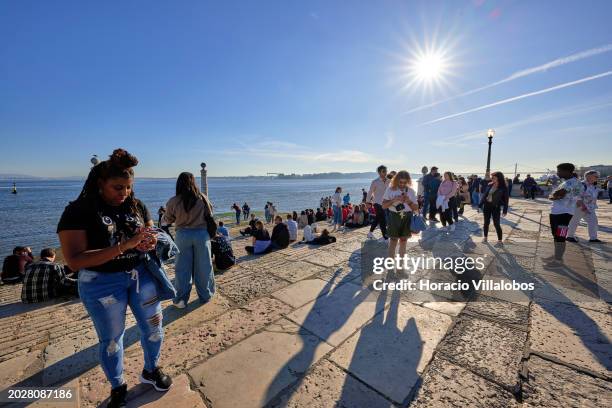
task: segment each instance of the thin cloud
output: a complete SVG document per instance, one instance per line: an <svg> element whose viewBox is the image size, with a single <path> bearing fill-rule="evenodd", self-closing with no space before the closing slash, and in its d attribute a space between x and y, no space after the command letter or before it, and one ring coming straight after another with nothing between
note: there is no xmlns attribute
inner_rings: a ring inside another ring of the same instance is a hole
<svg viewBox="0 0 612 408"><path fill-rule="evenodd" d="M495 127L498 137L505 137L512 131L535 123L555 120L569 116L574 116L578 114L595 110L606 108L612 106L612 101L605 101L593 104L582 104L559 110L551 111L535 115L516 121L496 126ZM480 140L485 143L485 136L487 128L464 133L439 140L432 141L430 144L436 146L448 146L465 147L473 144L464 143L473 140ZM601 125L597 128L601 130ZM578 130L577 128L572 130Z"/></svg>
<svg viewBox="0 0 612 408"><path fill-rule="evenodd" d="M551 69L570 63L578 61L612 51L612 44L608 44L603 46L584 51L565 57L559 58L541 65L518 71L503 79L481 87L473 89L451 97L414 108L404 113L404 114L408 114L423 110L455 99L473 94L514 80L538 73L545 72Z"/></svg>
<svg viewBox="0 0 612 408"><path fill-rule="evenodd" d="M505 104L530 97L539 95L551 92L580 84L612 75L612 71L608 71L606 72L576 80L540 90L509 98L474 108L461 112L449 115L426 122L420 124L419 126L432 124L461 116Z"/></svg>
<svg viewBox="0 0 612 408"><path fill-rule="evenodd" d="M320 166L323 163L342 163L379 165L381 158L369 153L357 150L317 151L308 146L301 145L274 140L265 140L252 144L246 144L238 142L240 148L219 150L215 153L222 155L257 157L264 159L287 160L311 163L315 163ZM386 164L401 165L407 159L401 154L395 156L395 159L384 160Z"/></svg>

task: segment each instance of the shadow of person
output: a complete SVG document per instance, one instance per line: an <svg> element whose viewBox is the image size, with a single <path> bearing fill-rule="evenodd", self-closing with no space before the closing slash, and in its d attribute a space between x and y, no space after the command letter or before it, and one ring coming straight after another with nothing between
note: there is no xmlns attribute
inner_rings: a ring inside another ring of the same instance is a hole
<svg viewBox="0 0 612 408"><path fill-rule="evenodd" d="M534 261L534 269L530 271L518 262L517 256L511 253L507 246L497 249L494 254L499 267L496 271L497 278L502 277L506 280L513 280L527 283L531 282L535 284L535 291L519 291L516 298L509 301L523 303L517 298L521 293L548 314L564 325L568 327L599 364L607 370L612 370L612 353L610 347L610 339L598 324L583 308L589 309L594 308L595 304L608 305L598 297L603 293L610 296L605 290L598 285L594 277L591 279L572 269L566 263L559 267L548 269L544 266L541 270L536 268L542 257L541 251L553 252L554 242L540 242ZM578 259L573 262L588 264L588 259ZM577 256L578 252L569 252Z"/></svg>
<svg viewBox="0 0 612 408"><path fill-rule="evenodd" d="M280 368L268 387L264 401L270 402L270 406L282 406L277 397L282 395L283 400L290 397L300 386L308 369L315 361L315 357L320 346L327 343L333 344L342 341L338 338L347 335L339 332L345 325L354 312L373 292L350 281L356 277L353 273L346 274L340 281L336 281L343 269L339 268L319 293L317 297L312 304L304 307L311 307L301 323L298 333L301 339L302 347L299 351L289 358L287 362ZM289 389L284 393L280 392L287 387L287 376L289 372L295 379ZM382 307L377 306L374 313L382 312Z"/></svg>
<svg viewBox="0 0 612 408"><path fill-rule="evenodd" d="M342 346L342 352L337 351L339 363L352 375L392 400L397 404L404 405L410 402L420 384L421 378L417 370L423 351L423 341L416 324L414 317L400 314L401 297L399 291L392 291L388 309L384 312L375 314L372 320ZM350 377L346 376L341 395L337 402L338 406L360 406L358 398L353 387L349 385ZM388 294L382 290L377 299L379 306L384 307ZM331 359L336 360L333 354Z"/></svg>

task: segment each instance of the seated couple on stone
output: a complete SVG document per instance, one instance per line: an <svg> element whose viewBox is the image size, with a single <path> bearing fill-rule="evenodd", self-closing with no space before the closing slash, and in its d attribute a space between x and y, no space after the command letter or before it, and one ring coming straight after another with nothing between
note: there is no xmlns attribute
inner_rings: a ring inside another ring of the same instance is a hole
<svg viewBox="0 0 612 408"><path fill-rule="evenodd" d="M281 216L275 216L272 236L270 236L263 223L258 220L254 223L256 229L252 233L252 245L244 247L249 254L262 254L270 252L274 250L282 249L288 247L290 240L289 230L286 224L283 223Z"/></svg>
<svg viewBox="0 0 612 408"><path fill-rule="evenodd" d="M327 245L336 242L336 238L330 234L328 230L326 229L323 230L320 235L316 235L316 223L311 226L306 226L304 229L304 237L301 243L306 243L312 245Z"/></svg>

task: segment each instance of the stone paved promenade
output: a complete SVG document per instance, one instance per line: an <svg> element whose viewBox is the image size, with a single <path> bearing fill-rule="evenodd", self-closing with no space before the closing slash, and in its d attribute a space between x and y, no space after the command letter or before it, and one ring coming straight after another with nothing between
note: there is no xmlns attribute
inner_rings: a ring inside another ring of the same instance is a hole
<svg viewBox="0 0 612 408"><path fill-rule="evenodd" d="M511 212L503 223L505 246L482 245L482 216L469 208L453 233L443 232L438 225L411 240L410 254L445 255L448 250L487 255L485 278L499 281L517 279L536 283L536 291L503 295L498 292L481 293L475 300L466 301L458 294L412 296L374 291L363 283L359 251L369 229L338 233L338 243L323 247L295 246L263 256L249 256L244 252L245 238L232 242L240 264L217 278L218 292L213 301L201 307L195 300L183 311L164 303L165 340L161 362L176 383L167 394L158 393L136 382L142 366L142 353L132 315L127 317L125 368L131 406L242 408L255 407L397 407L597 407L610 406L612 395L612 320L609 309L612 298L612 245L590 245L584 242L586 226L579 227L580 244L568 244L565 267L556 267L547 262L553 251L548 221L549 202L512 199ZM16 287L0 286L0 387L38 385L65 385L77 388L80 407L104 404L110 389L97 362L97 341L91 322L79 301L21 305ZM600 238L612 243L612 206L600 200ZM441 271L419 271L412 279L438 279Z"/></svg>

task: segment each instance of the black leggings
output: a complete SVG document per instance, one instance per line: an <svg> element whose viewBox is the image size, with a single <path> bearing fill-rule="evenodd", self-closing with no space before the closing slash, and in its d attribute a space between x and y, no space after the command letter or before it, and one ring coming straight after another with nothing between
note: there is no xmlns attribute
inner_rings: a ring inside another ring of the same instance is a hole
<svg viewBox="0 0 612 408"><path fill-rule="evenodd" d="M492 218L495 229L497 233L498 240L502 241L502 230L500 222L501 211L501 207L492 205L487 202L486 201L483 207L484 219L484 225L483 227L484 237L488 237L489 226Z"/></svg>
<svg viewBox="0 0 612 408"><path fill-rule="evenodd" d="M457 210L456 202L454 197L451 197L448 202L448 206L446 210L442 211L441 207L437 209L439 210L440 214L441 221L443 226L446 226L448 222L449 225L453 225L453 223L454 215Z"/></svg>
<svg viewBox="0 0 612 408"><path fill-rule="evenodd" d="M451 211L452 218L453 218L455 222L458 222L458 205L457 200L459 199L455 196L456 197L451 197L448 204L449 208Z"/></svg>
<svg viewBox="0 0 612 408"><path fill-rule="evenodd" d="M374 204L374 207L376 216L370 228L370 232L373 232L376 228L377 225L380 225L381 232L384 238L388 237L387 236L385 211L380 204Z"/></svg>
<svg viewBox="0 0 612 408"><path fill-rule="evenodd" d="M430 192L429 199L429 219L435 219L435 217L438 211L438 210L437 206L436 208L437 194L431 194Z"/></svg>

